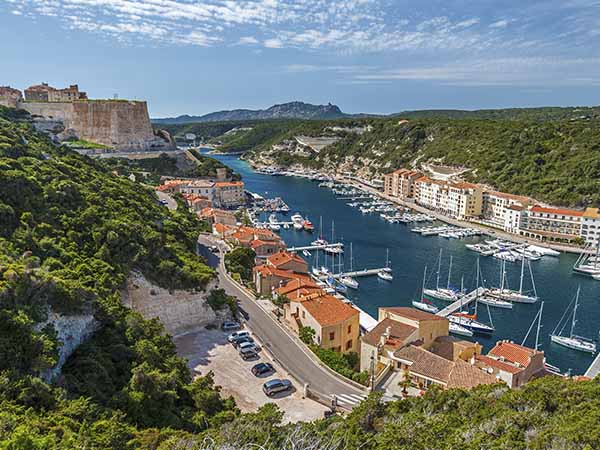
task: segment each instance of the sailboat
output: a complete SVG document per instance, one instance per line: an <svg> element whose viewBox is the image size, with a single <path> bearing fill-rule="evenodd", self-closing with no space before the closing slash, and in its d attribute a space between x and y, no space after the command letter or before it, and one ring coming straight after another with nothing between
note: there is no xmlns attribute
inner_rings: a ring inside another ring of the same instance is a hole
<svg viewBox="0 0 600 450"><path fill-rule="evenodd" d="M440 253L438 259L438 267L436 281L436 289L424 289L423 294L429 297L441 300L454 302L459 298L458 294L450 288L450 284L452 264L452 256L450 257L450 261L448 275L447 284L446 288L440 288L439 284L440 280L441 265L442 253L442 249L440 249Z"/></svg>
<svg viewBox="0 0 600 450"><path fill-rule="evenodd" d="M600 280L600 241L596 250L595 258L588 255L588 251L591 250L591 245L586 247L577 260L572 269L577 273L584 275L590 276L596 280Z"/></svg>
<svg viewBox="0 0 600 450"><path fill-rule="evenodd" d="M359 282L355 279L350 276L344 276L339 279L340 283L351 289L358 289L359 287ZM353 272L353 247L351 242L350 245L350 272Z"/></svg>
<svg viewBox="0 0 600 450"><path fill-rule="evenodd" d="M412 305L416 308L433 314L439 312L439 308L438 308L430 302L424 298L424 288L427 269L427 266L425 266L423 277L422 287L421 292L421 296L420 294L421 301L412 301Z"/></svg>
<svg viewBox="0 0 600 450"><path fill-rule="evenodd" d="M311 270L313 275L316 277L320 277L322 274L321 268L319 266L319 253L320 253L318 249L316 249L316 259L315 264L312 268Z"/></svg>
<svg viewBox="0 0 600 450"><path fill-rule="evenodd" d="M450 321L449 324L449 332L455 334L463 336L471 337L475 334L471 330L457 323ZM460 297L464 296L464 279L465 278L461 277L461 282ZM461 309L462 311L462 306Z"/></svg>
<svg viewBox="0 0 600 450"><path fill-rule="evenodd" d="M393 279L392 271L389 264L389 249L387 249L386 252L386 264L385 268L384 268L377 273L377 276L381 279L385 280L386 281L392 281Z"/></svg>
<svg viewBox="0 0 600 450"><path fill-rule="evenodd" d="M329 253L333 255L338 254L342 254L343 250L341 246L337 246L333 247L327 247L323 250L327 253ZM332 223L332 229L331 242L334 243L335 241L335 225L333 220Z"/></svg>
<svg viewBox="0 0 600 450"><path fill-rule="evenodd" d="M447 317L450 322L457 324L469 329L474 332L487 334L492 333L495 329L492 324L488 325L476 320L477 316L479 296L482 290L479 286L480 274L479 257L477 263L476 289L475 310L475 314L471 315L462 312L462 302L461 305L460 312L452 314ZM488 312L491 322L491 314L488 307Z"/></svg>
<svg viewBox="0 0 600 450"><path fill-rule="evenodd" d="M557 344L573 349L589 353L596 353L596 343L586 338L574 334L575 326L577 321L576 316L578 307L580 292L580 287L578 287L574 302L574 307L572 313L572 317L569 336L563 336L562 334L565 328L569 323L563 320L567 318L567 313L573 303L573 300L571 301L551 335L551 341ZM563 327L559 330L560 325Z"/></svg>
<svg viewBox="0 0 600 450"><path fill-rule="evenodd" d="M320 216L319 225L319 238L311 242L311 245L316 246L328 245L327 244L329 243L324 239L322 221L322 216Z"/></svg>
<svg viewBox="0 0 600 450"><path fill-rule="evenodd" d="M524 270L526 257L521 260L521 268L519 290L517 291L511 290L505 287L506 283L506 278L505 261L502 262L501 267L501 287L487 290L487 294L488 294L494 297L498 297L503 300L518 303L534 303L538 300L530 262L528 260L527 262L529 269L534 294L533 296L525 294L523 290Z"/></svg>

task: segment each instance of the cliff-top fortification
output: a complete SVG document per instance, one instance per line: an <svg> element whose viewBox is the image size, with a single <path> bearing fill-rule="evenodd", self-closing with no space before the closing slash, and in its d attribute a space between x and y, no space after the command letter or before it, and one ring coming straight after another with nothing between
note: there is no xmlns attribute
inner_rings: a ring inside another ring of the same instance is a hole
<svg viewBox="0 0 600 450"><path fill-rule="evenodd" d="M87 94L81 91L76 84L62 90L44 83L26 88L23 95L20 90L5 86L0 86L0 105L25 110L32 115L35 124L39 129L52 132L60 140L83 140L104 145L118 151L168 150L174 148L172 143L155 134L151 126L146 101L88 99Z"/></svg>

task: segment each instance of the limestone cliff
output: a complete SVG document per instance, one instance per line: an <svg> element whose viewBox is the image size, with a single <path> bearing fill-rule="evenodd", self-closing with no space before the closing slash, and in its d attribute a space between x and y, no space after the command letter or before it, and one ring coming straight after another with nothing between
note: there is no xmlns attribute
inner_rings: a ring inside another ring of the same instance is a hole
<svg viewBox="0 0 600 450"><path fill-rule="evenodd" d="M27 111L33 116L35 126L41 131L51 132L62 138L72 137L105 145L119 151L174 150L174 143L163 136L156 136L150 122L146 101L100 100L84 100L70 102L19 102L18 107Z"/></svg>
<svg viewBox="0 0 600 450"><path fill-rule="evenodd" d="M196 328L219 324L228 318L229 310L216 312L207 304L207 296L209 291L216 287L216 282L211 283L204 292L193 292L180 290L170 291L159 287L149 282L142 274L134 272L129 277L125 288L122 292L122 300L124 305L137 311L146 319L158 318L164 326L167 332L173 335L181 334Z"/></svg>

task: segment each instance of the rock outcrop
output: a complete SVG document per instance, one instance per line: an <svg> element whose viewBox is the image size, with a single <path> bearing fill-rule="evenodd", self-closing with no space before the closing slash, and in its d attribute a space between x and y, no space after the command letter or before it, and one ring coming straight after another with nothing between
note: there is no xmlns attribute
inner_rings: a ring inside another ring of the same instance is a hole
<svg viewBox="0 0 600 450"><path fill-rule="evenodd" d="M122 293L122 300L124 305L137 311L146 319L158 318L170 334L177 335L185 333L194 329L211 325L218 325L228 318L229 310L215 312L209 305L207 301L208 292L216 286L216 281L208 285L205 292L193 292L181 290L170 291L159 287L148 281L142 274L134 272L129 277L125 288Z"/></svg>

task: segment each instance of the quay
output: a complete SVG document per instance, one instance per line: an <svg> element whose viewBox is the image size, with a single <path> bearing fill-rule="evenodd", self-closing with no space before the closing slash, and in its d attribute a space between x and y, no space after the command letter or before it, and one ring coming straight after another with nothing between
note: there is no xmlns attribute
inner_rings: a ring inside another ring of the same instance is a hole
<svg viewBox="0 0 600 450"><path fill-rule="evenodd" d="M287 248L287 251L292 252L296 252L306 250L323 250L327 248L343 248L345 244L341 243L333 243L331 244L316 245L312 245L297 247L291 247Z"/></svg>
<svg viewBox="0 0 600 450"><path fill-rule="evenodd" d="M332 274L332 277L335 279L348 276L351 277L356 277L371 276L375 275L385 269L386 268L374 268L372 269L365 269L349 272L345 272L336 274Z"/></svg>
<svg viewBox="0 0 600 450"><path fill-rule="evenodd" d="M585 373L585 376L593 379L594 378L600 374L600 352L595 358L594 360Z"/></svg>
<svg viewBox="0 0 600 450"><path fill-rule="evenodd" d="M446 317L459 310L463 306L467 305L474 301L485 292L485 288L479 287L470 293L462 297L445 308L435 314L442 317Z"/></svg>

